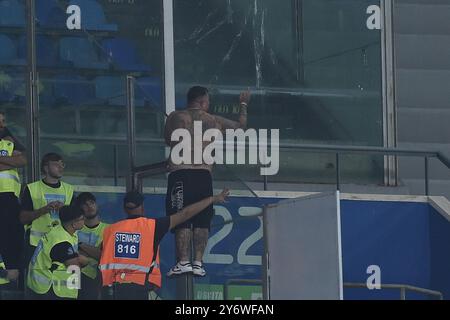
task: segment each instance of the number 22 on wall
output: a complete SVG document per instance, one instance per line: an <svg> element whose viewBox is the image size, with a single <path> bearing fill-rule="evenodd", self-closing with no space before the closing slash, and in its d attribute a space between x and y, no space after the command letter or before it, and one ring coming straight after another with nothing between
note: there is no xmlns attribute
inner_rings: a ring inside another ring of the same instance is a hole
<svg viewBox="0 0 450 320"><path fill-rule="evenodd" d="M229 254L211 253L214 246L215 246L227 237L231 233L233 226L232 222L231 223L223 225L220 230L209 238L207 246L205 250L204 259L204 263L225 264L232 264L234 261L234 257ZM237 262L242 265L261 265L262 261L260 255L250 255L246 253L252 246L262 238L262 218L258 216L259 225L258 229L244 240L240 245L237 254ZM228 209L222 206L215 206L215 214L221 217L224 221L228 221L232 220L232 216ZM261 208L255 207L241 207L239 210L239 216L250 216L255 215L261 212Z"/></svg>

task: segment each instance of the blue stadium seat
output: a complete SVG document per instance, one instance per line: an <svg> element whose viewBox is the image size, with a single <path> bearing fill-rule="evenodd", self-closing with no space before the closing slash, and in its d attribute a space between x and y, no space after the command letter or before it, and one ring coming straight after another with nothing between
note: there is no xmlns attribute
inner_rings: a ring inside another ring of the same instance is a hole
<svg viewBox="0 0 450 320"><path fill-rule="evenodd" d="M97 1L93 0L71 0L69 5L76 5L80 7L81 11L81 25L82 29L88 30L105 31L117 31L118 29L117 24L108 24L105 17L102 7Z"/></svg>
<svg viewBox="0 0 450 320"><path fill-rule="evenodd" d="M162 104L161 85L161 79L154 77L143 77L136 80L135 96L136 104L137 105L149 106L158 110L162 110L163 108Z"/></svg>
<svg viewBox="0 0 450 320"><path fill-rule="evenodd" d="M102 41L102 46L105 52L108 56L109 61L113 64L116 69L124 71L136 71L147 72L151 71L150 66L143 64L139 62L136 50L134 44L130 40L121 38L115 39L110 39Z"/></svg>
<svg viewBox="0 0 450 320"><path fill-rule="evenodd" d="M36 3L36 19L39 26L45 28L66 28L66 22L67 16L63 6L59 5L57 0L37 0Z"/></svg>
<svg viewBox="0 0 450 320"><path fill-rule="evenodd" d="M101 69L107 69L109 65L106 61L100 61L95 47L96 44L85 38L73 37L66 37L60 39L60 57L61 61L66 62L70 62L76 67L80 68Z"/></svg>
<svg viewBox="0 0 450 320"><path fill-rule="evenodd" d="M53 94L53 83L52 79L49 79L44 77L39 79L39 105L43 107L47 107L48 106L52 107L56 104L56 99Z"/></svg>
<svg viewBox="0 0 450 320"><path fill-rule="evenodd" d="M3 72L0 72L0 103L4 103L12 101L14 96L13 91L14 93L13 84L13 79L11 75L7 73Z"/></svg>
<svg viewBox="0 0 450 320"><path fill-rule="evenodd" d="M15 43L12 39L5 35L0 34L0 64L7 65L25 65L26 63L25 59L20 59L18 55L18 50Z"/></svg>
<svg viewBox="0 0 450 320"><path fill-rule="evenodd" d="M59 57L58 46L57 41L52 40L50 37L43 35L36 35L36 55L37 63L38 67L50 67L65 66L59 61ZM27 41L26 36L21 36L19 39L18 51L18 55L20 59L27 59Z"/></svg>
<svg viewBox="0 0 450 320"><path fill-rule="evenodd" d="M95 79L95 92L96 98L105 104L115 106L126 106L126 90L125 77L113 76L100 76Z"/></svg>
<svg viewBox="0 0 450 320"><path fill-rule="evenodd" d="M8 73L0 70L0 103L13 103L17 105L25 105L26 101L26 83L23 73Z"/></svg>
<svg viewBox="0 0 450 320"><path fill-rule="evenodd" d="M53 95L58 105L74 105L78 106L94 102L95 98L94 87L92 83L86 79L80 76L60 75L52 78L53 86Z"/></svg>
<svg viewBox="0 0 450 320"><path fill-rule="evenodd" d="M23 27L26 25L25 14L25 8L24 1L12 0L0 0L0 26L17 27Z"/></svg>

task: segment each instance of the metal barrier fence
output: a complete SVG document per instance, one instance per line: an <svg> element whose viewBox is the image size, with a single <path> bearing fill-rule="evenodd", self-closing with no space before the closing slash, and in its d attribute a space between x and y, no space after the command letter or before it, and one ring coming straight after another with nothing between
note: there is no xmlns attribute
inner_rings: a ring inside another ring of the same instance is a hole
<svg viewBox="0 0 450 320"><path fill-rule="evenodd" d="M410 291L425 294L431 296L436 296L439 300L443 300L443 295L441 292L427 289L409 285L403 284L380 284L380 288L383 289L399 289L400 291L400 300L406 300L406 291ZM367 289L367 284L365 283L344 283L344 287L353 288L363 288Z"/></svg>

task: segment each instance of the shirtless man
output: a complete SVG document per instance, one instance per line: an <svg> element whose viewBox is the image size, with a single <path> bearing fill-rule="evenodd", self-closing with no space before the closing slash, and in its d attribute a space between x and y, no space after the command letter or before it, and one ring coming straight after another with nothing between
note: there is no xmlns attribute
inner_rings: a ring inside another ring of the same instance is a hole
<svg viewBox="0 0 450 320"><path fill-rule="evenodd" d="M250 91L240 93L240 110L238 122L208 113L209 105L209 94L205 87L195 86L189 89L187 96L188 105L186 109L172 112L167 119L165 129L165 143L172 148L177 142L171 142L171 136L173 131L180 128L187 129L194 138L194 121L201 121L203 133L209 129L216 128L223 132L227 129L245 129L247 125L247 106L250 100ZM213 195L212 180L211 176L212 166L205 164L185 164L175 165L169 160L170 173L168 179L166 202L166 215L172 215L185 207L202 199ZM177 257L177 263L166 275L172 276L191 272L197 276L205 276L206 272L202 264L203 254L207 244L210 225L213 215L213 207L212 205L192 219L178 226L174 229L175 234ZM190 245L192 236L194 247L194 260L192 265L190 259ZM192 145L192 155L194 149Z"/></svg>

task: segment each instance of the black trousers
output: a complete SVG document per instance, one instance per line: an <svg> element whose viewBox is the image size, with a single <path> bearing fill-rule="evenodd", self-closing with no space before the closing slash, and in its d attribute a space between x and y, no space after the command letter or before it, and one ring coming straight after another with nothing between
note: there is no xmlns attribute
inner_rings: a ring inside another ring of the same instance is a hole
<svg viewBox="0 0 450 320"><path fill-rule="evenodd" d="M100 300L101 276L97 275L96 279L88 278L85 274L81 273L81 288L78 292L78 300Z"/></svg>
<svg viewBox="0 0 450 320"><path fill-rule="evenodd" d="M19 291L19 287L17 281L14 281L7 284L4 284L0 285L0 300L22 300L23 298L23 291Z"/></svg>
<svg viewBox="0 0 450 320"><path fill-rule="evenodd" d="M6 269L20 269L21 267L24 228L19 219L20 209L19 199L12 193L0 193L0 252L6 265Z"/></svg>
<svg viewBox="0 0 450 320"><path fill-rule="evenodd" d="M124 283L122 284L116 283L113 285L114 291L114 300L149 300L149 289L148 287L132 283Z"/></svg>
<svg viewBox="0 0 450 320"><path fill-rule="evenodd" d="M66 298L62 298L57 296L54 292L52 288L50 288L50 289L47 293L43 294L38 294L33 291L34 290L28 289L25 294L25 299L28 300L74 300L76 299Z"/></svg>

